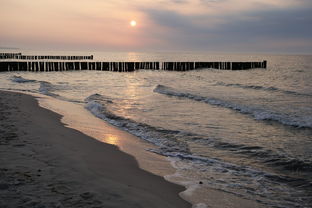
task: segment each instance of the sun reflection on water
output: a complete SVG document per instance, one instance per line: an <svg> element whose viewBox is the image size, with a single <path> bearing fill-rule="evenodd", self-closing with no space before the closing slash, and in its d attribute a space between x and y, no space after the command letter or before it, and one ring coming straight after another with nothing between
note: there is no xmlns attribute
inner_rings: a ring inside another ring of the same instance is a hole
<svg viewBox="0 0 312 208"><path fill-rule="evenodd" d="M118 114L124 117L132 119L130 115L134 112L132 111L136 111L136 107L137 109L139 104L138 102L140 94L138 85L140 85L140 83L139 82L127 81L127 86L123 91L123 93L127 99L123 99L118 105L118 109L119 108L116 112L118 112ZM133 112L131 113L129 115L129 112Z"/></svg>
<svg viewBox="0 0 312 208"><path fill-rule="evenodd" d="M105 134L101 140L106 143L118 146L121 145L121 138L115 135L109 134Z"/></svg>
<svg viewBox="0 0 312 208"><path fill-rule="evenodd" d="M127 58L128 60L126 61L134 62L138 62L143 61L139 58L140 54L139 53L133 52L128 52L127 54Z"/></svg>

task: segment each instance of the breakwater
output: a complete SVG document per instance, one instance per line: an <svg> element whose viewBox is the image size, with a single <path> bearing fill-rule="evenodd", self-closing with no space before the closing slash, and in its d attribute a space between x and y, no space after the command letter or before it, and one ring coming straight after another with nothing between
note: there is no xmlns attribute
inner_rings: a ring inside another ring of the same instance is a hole
<svg viewBox="0 0 312 208"><path fill-rule="evenodd" d="M42 55L23 55L20 53L0 53L0 60L12 59L17 60L93 60L93 55L87 56L60 56Z"/></svg>
<svg viewBox="0 0 312 208"><path fill-rule="evenodd" d="M258 68L267 68L267 61L257 62L103 62L81 61L16 61L0 61L0 72L9 71L23 71L42 72L57 71L80 70L91 70L108 71L125 72L129 72L137 70L156 70L179 71L187 71L191 70L208 68L212 69L227 70L246 70Z"/></svg>

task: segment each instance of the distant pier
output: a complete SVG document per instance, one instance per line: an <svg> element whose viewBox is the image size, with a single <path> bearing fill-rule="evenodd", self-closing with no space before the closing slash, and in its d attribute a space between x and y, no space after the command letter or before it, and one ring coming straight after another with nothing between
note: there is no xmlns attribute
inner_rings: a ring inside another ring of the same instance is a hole
<svg viewBox="0 0 312 208"><path fill-rule="evenodd" d="M108 62L74 61L8 61L0 61L0 72L11 71L20 71L43 72L59 71L82 70L93 70L104 71L127 72L131 72L137 70L155 70L178 71L187 71L206 68L210 69L229 70L246 70L258 68L267 68L267 61L257 62Z"/></svg>

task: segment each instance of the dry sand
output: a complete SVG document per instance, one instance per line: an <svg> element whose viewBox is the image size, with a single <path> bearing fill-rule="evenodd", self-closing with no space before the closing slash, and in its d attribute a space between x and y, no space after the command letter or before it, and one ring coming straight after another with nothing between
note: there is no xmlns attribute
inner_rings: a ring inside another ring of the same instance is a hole
<svg viewBox="0 0 312 208"><path fill-rule="evenodd" d="M21 207L37 208L52 207L159 207L192 207L189 203L181 199L178 195L185 188L165 181L162 177L151 174L139 168L135 159L131 156L122 152L115 146L100 142L75 130L64 127L60 121L61 116L50 111L39 107L37 101L31 96L17 93L5 92L0 92L0 208L8 207L12 208Z"/></svg>

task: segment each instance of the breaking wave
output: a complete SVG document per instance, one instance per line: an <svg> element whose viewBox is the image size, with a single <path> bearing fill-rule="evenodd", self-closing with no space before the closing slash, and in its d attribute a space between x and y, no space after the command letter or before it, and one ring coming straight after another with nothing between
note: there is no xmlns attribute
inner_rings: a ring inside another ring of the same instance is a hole
<svg viewBox="0 0 312 208"><path fill-rule="evenodd" d="M24 78L21 76L15 76L15 75L10 78L10 79L12 82L21 83L39 83L39 87L38 91L33 91L33 90L30 92L36 93L40 92L39 93L49 96L62 100L66 101L79 103L83 103L83 102L79 100L69 99L58 94L54 93L54 91L59 91L65 86L61 87L63 85L55 85L51 83L46 81L34 80ZM28 90L16 89L19 91L30 91ZM60 84L68 84L64 82L60 82L62 83L57 83Z"/></svg>
<svg viewBox="0 0 312 208"><path fill-rule="evenodd" d="M242 144L229 143L210 138L206 136L194 134L189 132L183 132L176 130L170 130L158 127L151 126L147 124L134 121L130 119L119 116L108 110L107 106L115 103L109 98L98 94L94 94L85 99L86 103L85 108L89 110L94 115L130 133L154 144L160 148L151 151L159 154L169 156L175 155L181 157L181 153L184 155L184 159L188 158L197 160L200 158L192 156L188 147L188 142L199 143L199 144L215 148L221 150L228 151L245 156L251 157L267 165L272 167L290 171L295 171L312 172L312 162L298 159L290 156L277 153L259 146L250 146Z"/></svg>
<svg viewBox="0 0 312 208"><path fill-rule="evenodd" d="M163 129L158 127L154 127L147 124L137 122L130 119L118 116L109 111L106 107L107 104L112 104L113 102L112 100L104 96L98 94L94 94L85 99L87 103L85 107L87 109L93 114L98 117L120 128L129 132L134 135L139 137L156 145L164 152L171 152L175 151L180 152L189 153L188 147L185 141L180 141L179 138L180 131L175 131Z"/></svg>
<svg viewBox="0 0 312 208"><path fill-rule="evenodd" d="M190 94L192 93L181 92L173 88L162 85L157 85L153 92L163 94L168 96L172 96L181 98L185 98L201 102L207 103L207 104L219 106L237 111L244 114L248 114L252 116L257 120L270 120L278 122L282 124L296 127L301 128L312 128L312 117L308 115L304 117L295 118L290 116L274 112L264 109L256 107L237 104L232 102L219 99L210 97L206 97Z"/></svg>
<svg viewBox="0 0 312 208"><path fill-rule="evenodd" d="M238 195L247 198L251 195L259 197L260 202L269 205L276 204L277 200L281 205L275 207L291 207L298 204L300 200L295 200L291 202L285 202L285 198L277 199L271 194L277 192L284 192L285 196L296 199L297 191L289 192L289 188L283 189L285 184L296 189L306 189L310 190L312 187L309 181L302 179L298 179L286 176L282 176L266 172L245 166L242 166L226 162L216 158L207 157L191 153L188 146L189 142L198 142L222 150L253 157L274 167L278 164L280 168L291 170L312 171L312 165L304 161L297 160L281 155L276 154L261 147L227 143L186 132L169 130L152 126L119 116L109 110L109 105L114 105L114 100L108 97L98 94L94 94L85 99L86 103L85 108L94 115L130 133L154 144L158 147L148 150L150 151L168 157L174 160L183 161L186 165L182 167L183 170L192 169L208 172L217 177L220 176L220 179L212 178L203 180L203 184L207 184L211 187Z"/></svg>
<svg viewBox="0 0 312 208"><path fill-rule="evenodd" d="M265 91L279 92L287 94L303 96L312 96L312 94L301 93L293 91L285 90L279 88L273 87L265 87L256 85L252 85L234 84L221 82L217 82L216 85L230 87L236 87L246 89L262 90Z"/></svg>
<svg viewBox="0 0 312 208"><path fill-rule="evenodd" d="M23 83L36 82L39 82L37 80L33 80L22 78L24 77L13 75L15 76L13 76L9 79L13 82L19 83Z"/></svg>

